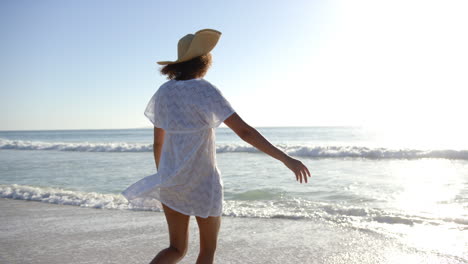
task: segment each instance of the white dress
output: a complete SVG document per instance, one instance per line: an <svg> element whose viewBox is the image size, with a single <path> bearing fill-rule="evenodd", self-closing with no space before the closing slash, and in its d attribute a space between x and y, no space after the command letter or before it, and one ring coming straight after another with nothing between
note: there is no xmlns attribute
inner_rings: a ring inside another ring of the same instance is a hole
<svg viewBox="0 0 468 264"><path fill-rule="evenodd" d="M158 171L140 180L129 187L122 193L134 206L146 208L161 208L161 202L167 206L183 214L199 216L205 218L209 216L218 216L222 215L223 189L223 183L216 161L215 129L227 118L235 112L229 102L225 99L220 90L202 78L181 81L171 80L163 84L152 97L148 104L144 113L154 126L165 130L165 134Z"/></svg>

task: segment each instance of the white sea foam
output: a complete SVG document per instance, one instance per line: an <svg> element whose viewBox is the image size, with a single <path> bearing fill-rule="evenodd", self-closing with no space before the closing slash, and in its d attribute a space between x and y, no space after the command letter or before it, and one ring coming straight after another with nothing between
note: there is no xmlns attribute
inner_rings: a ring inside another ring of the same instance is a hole
<svg viewBox="0 0 468 264"><path fill-rule="evenodd" d="M27 150L49 150L66 151L89 152L148 152L152 151L152 145L150 144L127 143L123 142L97 143L83 142L50 142L36 141L16 140L12 140L4 139L0 138L0 149Z"/></svg>
<svg viewBox="0 0 468 264"><path fill-rule="evenodd" d="M104 194L93 192L85 192L69 190L58 188L23 185L13 184L11 185L0 185L0 198L7 198L25 200L38 201L56 204L72 205L84 207L114 209L130 209L126 200L122 195Z"/></svg>
<svg viewBox="0 0 468 264"><path fill-rule="evenodd" d="M379 159L411 159L430 158L453 159L468 160L468 150L429 150L407 149L372 148L360 146L316 146L294 145L278 144L277 146L290 155L303 157L318 158L356 158ZM152 152L152 144L134 143L119 142L101 143L79 142L80 143L60 142L49 142L35 141L13 140L4 139L0 138L0 149L25 150L47 150L66 151L89 152ZM260 152L256 148L247 145L233 144L218 144L216 148L218 153L231 153L235 152L254 153Z"/></svg>
<svg viewBox="0 0 468 264"><path fill-rule="evenodd" d="M229 216L242 217L271 218L296 219L305 219L324 220L332 223L357 227L361 227L366 226L370 223L414 225L424 223L429 223L439 225L444 219L431 220L422 218L417 216L395 215L378 209L368 208L347 207L335 204L330 204L315 202L299 199L291 199L280 201L227 201L224 206L224 214Z"/></svg>
<svg viewBox="0 0 468 264"><path fill-rule="evenodd" d="M365 226L370 223L416 225L417 224L427 224L438 225L446 223L453 225L459 225L463 226L467 225L467 219L453 219L449 218L431 219L417 216L389 213L379 209L369 208L350 207L334 204L310 201L302 199L287 198L279 200L225 200L223 206L223 215L237 217L260 218L310 219L357 227ZM134 207L120 194L104 194L93 192L87 192L68 190L57 188L13 184L11 185L0 185L0 198L5 198L36 201L57 204L71 205L84 207L104 209L147 210L158 211L158 209L142 208Z"/></svg>

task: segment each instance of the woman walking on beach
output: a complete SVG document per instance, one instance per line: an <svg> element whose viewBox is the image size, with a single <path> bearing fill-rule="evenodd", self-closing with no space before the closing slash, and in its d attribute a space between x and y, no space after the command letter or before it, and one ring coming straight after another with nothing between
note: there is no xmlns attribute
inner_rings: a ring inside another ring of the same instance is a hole
<svg viewBox="0 0 468 264"><path fill-rule="evenodd" d="M216 162L215 129L223 122L243 140L265 153L282 162L295 174L297 181L306 183L310 173L302 162L289 156L266 140L257 130L245 123L222 94L219 89L203 78L211 65L211 51L216 45L221 35L220 31L205 29L192 34L188 34L178 41L178 59L174 61L163 61L157 63L164 66L160 71L170 79L160 86L147 105L145 114L154 126L154 140L153 149L157 173L146 177L127 188L122 194L134 205L144 207L158 207L164 210L169 230L170 246L158 253L150 263L177 263L185 256L188 246L188 227L191 214L196 217L200 235L200 251L196 263L213 263L221 220L223 196L223 185Z"/></svg>

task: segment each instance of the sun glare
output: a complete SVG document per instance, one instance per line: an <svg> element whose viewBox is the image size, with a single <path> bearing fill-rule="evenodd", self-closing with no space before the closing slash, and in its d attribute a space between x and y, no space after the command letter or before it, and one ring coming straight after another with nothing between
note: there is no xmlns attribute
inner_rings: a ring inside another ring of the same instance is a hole
<svg viewBox="0 0 468 264"><path fill-rule="evenodd" d="M395 194L394 201L398 207L404 210L410 214L418 212L441 218L461 218L465 209L455 206L449 206L450 202L455 199L463 185L463 181L455 167L450 164L451 160L426 159L415 162L408 161L404 164L399 164L393 168L393 173L400 182L401 191Z"/></svg>

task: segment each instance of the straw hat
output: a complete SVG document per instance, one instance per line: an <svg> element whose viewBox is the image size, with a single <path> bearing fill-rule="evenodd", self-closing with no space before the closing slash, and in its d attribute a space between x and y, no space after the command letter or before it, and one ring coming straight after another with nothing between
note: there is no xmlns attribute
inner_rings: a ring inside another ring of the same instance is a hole
<svg viewBox="0 0 468 264"><path fill-rule="evenodd" d="M221 32L211 29L205 29L197 31L195 34L188 34L181 38L178 43L178 59L175 61L160 61L156 63L163 65L173 64L182 62L187 61L199 56L209 53L216 45L221 35Z"/></svg>

